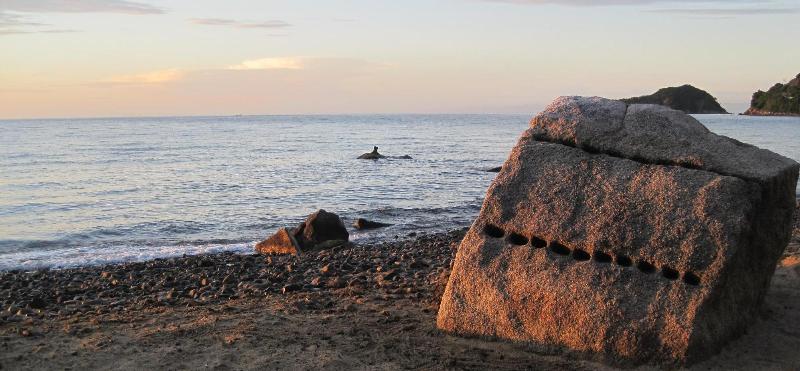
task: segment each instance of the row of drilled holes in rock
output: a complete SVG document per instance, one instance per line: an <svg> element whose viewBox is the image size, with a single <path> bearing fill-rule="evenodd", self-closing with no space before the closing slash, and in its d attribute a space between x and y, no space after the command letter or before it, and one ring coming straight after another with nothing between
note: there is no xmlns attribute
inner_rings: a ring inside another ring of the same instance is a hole
<svg viewBox="0 0 800 371"><path fill-rule="evenodd" d="M607 253L599 251L595 251L591 254L581 249L571 249L558 242L554 241L547 242L543 239L534 236L530 240L530 244L535 248L547 248L554 253L565 256L571 255L574 260L579 261L587 261L591 259L599 263L611 263L613 262L622 267L629 267L633 266L633 261L630 257L619 254L611 255ZM672 281L682 278L683 282L690 285L696 286L700 284L700 277L694 273L689 271L685 272L681 275L678 271L668 266L662 266L660 270L663 277ZM484 227L484 233L490 237L495 238L502 238L506 235L504 230L494 225L489 224ZM528 237L515 233L511 233L506 237L506 241L514 245L527 245L529 241ZM645 260L639 260L636 265L639 271L646 274L653 274L658 270L656 266Z"/></svg>

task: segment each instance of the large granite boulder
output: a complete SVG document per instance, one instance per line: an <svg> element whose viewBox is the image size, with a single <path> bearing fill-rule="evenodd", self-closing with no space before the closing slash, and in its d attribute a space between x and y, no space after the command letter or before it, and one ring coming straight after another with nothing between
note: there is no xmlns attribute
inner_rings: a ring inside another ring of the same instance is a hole
<svg viewBox="0 0 800 371"><path fill-rule="evenodd" d="M305 251L322 250L345 244L349 239L349 234L342 221L338 215L321 209L308 216L306 220L297 227L292 229L282 228L265 240L258 243L255 247L256 251L263 254L288 254L297 255Z"/></svg>
<svg viewBox="0 0 800 371"><path fill-rule="evenodd" d="M712 133L692 117L662 106L626 104L601 98L561 97L533 119L488 191L481 212L460 245L438 315L438 327L454 334L496 337L525 342L548 349L564 348L615 364L657 363L671 365L687 365L717 352L725 343L743 333L762 301L777 262L790 237L799 164L774 153Z"/></svg>

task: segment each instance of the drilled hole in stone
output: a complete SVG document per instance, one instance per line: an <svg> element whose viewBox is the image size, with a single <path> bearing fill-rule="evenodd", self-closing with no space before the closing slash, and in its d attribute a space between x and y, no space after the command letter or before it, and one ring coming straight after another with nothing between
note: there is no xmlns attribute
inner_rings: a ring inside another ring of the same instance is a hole
<svg viewBox="0 0 800 371"><path fill-rule="evenodd" d="M688 284L690 285L694 285L695 286L700 284L700 277L699 277L695 274L691 272L685 272L683 276L683 281Z"/></svg>
<svg viewBox="0 0 800 371"><path fill-rule="evenodd" d="M637 268L642 272L648 274L654 273L656 269L656 267L652 264L646 261L639 261L637 265Z"/></svg>
<svg viewBox="0 0 800 371"><path fill-rule="evenodd" d="M506 240L510 243L516 245L525 245L528 243L528 239L525 237L519 234L515 233L511 233Z"/></svg>
<svg viewBox="0 0 800 371"><path fill-rule="evenodd" d="M566 256L570 254L570 249L562 244L554 241L550 243L550 250L557 254Z"/></svg>
<svg viewBox="0 0 800 371"><path fill-rule="evenodd" d="M663 266L665 267L662 267L662 276L670 280L674 280L678 279L680 275L678 271L667 266Z"/></svg>
<svg viewBox="0 0 800 371"><path fill-rule="evenodd" d="M603 252L595 251L593 255L594 260L600 263L609 263L613 260L612 259L611 255L608 254Z"/></svg>
<svg viewBox="0 0 800 371"><path fill-rule="evenodd" d="M632 264L632 260L628 257L624 255L617 255L615 260L618 265L625 267L630 267Z"/></svg>
<svg viewBox="0 0 800 371"><path fill-rule="evenodd" d="M590 259L590 255L586 251L579 249L575 249L572 254L573 258L574 259L578 261L586 261Z"/></svg>
<svg viewBox="0 0 800 371"><path fill-rule="evenodd" d="M547 141L548 138L542 133L534 133L533 136L534 139L538 141Z"/></svg>
<svg viewBox="0 0 800 371"><path fill-rule="evenodd" d="M678 160L677 165L685 168L694 169L702 169L702 168L701 164L697 163L696 163L692 160Z"/></svg>
<svg viewBox="0 0 800 371"><path fill-rule="evenodd" d="M538 248L543 248L547 246L547 242L544 240L535 236L531 238L531 243L533 247Z"/></svg>
<svg viewBox="0 0 800 371"><path fill-rule="evenodd" d="M575 143L572 140L564 138L560 138L555 140L556 142L565 146L571 147L575 147Z"/></svg>
<svg viewBox="0 0 800 371"><path fill-rule="evenodd" d="M505 232L500 228L496 226L489 224L487 224L484 228L484 232L489 236L495 238L501 238L504 236Z"/></svg>
<svg viewBox="0 0 800 371"><path fill-rule="evenodd" d="M581 147L583 150L591 154L599 154L601 151L598 149L590 145L586 144L582 144Z"/></svg>

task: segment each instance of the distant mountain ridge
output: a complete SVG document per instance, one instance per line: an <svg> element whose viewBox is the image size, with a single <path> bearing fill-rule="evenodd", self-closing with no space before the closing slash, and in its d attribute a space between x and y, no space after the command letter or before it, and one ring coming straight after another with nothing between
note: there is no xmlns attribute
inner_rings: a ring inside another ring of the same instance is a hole
<svg viewBox="0 0 800 371"><path fill-rule="evenodd" d="M724 114L728 113L717 101L715 97L705 91L688 84L680 86L663 88L651 95L622 99L623 102L630 104L655 104L662 105L691 114Z"/></svg>
<svg viewBox="0 0 800 371"><path fill-rule="evenodd" d="M785 84L777 83L766 92L759 90L753 94L750 107L743 115L774 116L796 116L800 115L800 73L795 78Z"/></svg>

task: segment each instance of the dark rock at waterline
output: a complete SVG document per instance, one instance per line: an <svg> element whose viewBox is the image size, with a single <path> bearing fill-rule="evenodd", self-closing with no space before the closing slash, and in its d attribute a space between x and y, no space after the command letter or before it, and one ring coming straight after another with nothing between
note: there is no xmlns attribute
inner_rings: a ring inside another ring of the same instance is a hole
<svg viewBox="0 0 800 371"><path fill-rule="evenodd" d="M372 159L372 160L384 158L386 157L382 155L378 152L378 147L374 145L373 151L368 153L365 153L359 156L358 155L358 159Z"/></svg>
<svg viewBox="0 0 800 371"><path fill-rule="evenodd" d="M342 221L336 214L320 209L308 217L304 222L294 229L282 228L266 240L258 243L255 248L257 252L264 254L287 254L296 255L304 251L315 250L323 250L346 244L349 240L349 234Z"/></svg>
<svg viewBox="0 0 800 371"><path fill-rule="evenodd" d="M352 224L355 228L360 230L381 228L391 226L392 224L383 223L379 222L371 221L363 218L359 218Z"/></svg>
<svg viewBox="0 0 800 371"><path fill-rule="evenodd" d="M366 153L359 156L358 159L362 159L373 160L382 159L386 157L384 156L379 154L367 153Z"/></svg>
<svg viewBox="0 0 800 371"><path fill-rule="evenodd" d="M499 166L497 167L486 169L486 173L487 172L499 173L502 169L502 166Z"/></svg>
<svg viewBox="0 0 800 371"><path fill-rule="evenodd" d="M397 156L388 156L388 157L383 155L378 152L378 148L379 147L375 146L372 152L362 154L356 159L365 159L374 160L387 158L394 159L411 159L413 158L409 155Z"/></svg>
<svg viewBox="0 0 800 371"><path fill-rule="evenodd" d="M321 244L328 241L342 241L347 242L349 239L349 234L343 222L339 216L333 213L328 212L323 209L321 209L310 215L303 224L299 226L295 236L303 248L307 249L316 247Z"/></svg>

